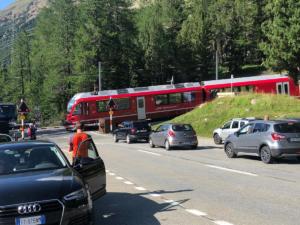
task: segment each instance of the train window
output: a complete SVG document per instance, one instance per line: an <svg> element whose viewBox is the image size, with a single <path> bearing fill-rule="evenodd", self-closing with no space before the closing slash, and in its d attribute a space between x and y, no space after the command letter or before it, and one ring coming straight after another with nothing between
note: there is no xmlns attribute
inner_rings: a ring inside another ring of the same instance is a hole
<svg viewBox="0 0 300 225"><path fill-rule="evenodd" d="M183 93L182 94L183 98L183 102L187 103L185 102L191 102L195 101L196 96L195 92L185 92Z"/></svg>
<svg viewBox="0 0 300 225"><path fill-rule="evenodd" d="M233 90L233 92L241 92L241 87L239 85L238 87L234 87Z"/></svg>
<svg viewBox="0 0 300 225"><path fill-rule="evenodd" d="M83 115L89 115L89 104L86 102L80 104L82 104L82 110L81 110Z"/></svg>
<svg viewBox="0 0 300 225"><path fill-rule="evenodd" d="M158 105L164 105L168 104L168 95L156 95L155 98L155 104Z"/></svg>
<svg viewBox="0 0 300 225"><path fill-rule="evenodd" d="M117 110L125 110L130 109L130 99L128 98L122 98L120 99L115 99L115 102L117 106Z"/></svg>
<svg viewBox="0 0 300 225"><path fill-rule="evenodd" d="M104 112L108 111L107 105L108 103L108 101L98 101L96 102L97 112Z"/></svg>
<svg viewBox="0 0 300 225"><path fill-rule="evenodd" d="M74 115L80 115L82 110L82 106L80 102L79 104L76 105L73 113L71 114Z"/></svg>
<svg viewBox="0 0 300 225"><path fill-rule="evenodd" d="M247 92L253 92L254 88L253 86L245 86Z"/></svg>
<svg viewBox="0 0 300 225"><path fill-rule="evenodd" d="M172 93L174 94L169 94L169 104L177 104L182 102L182 98L181 93Z"/></svg>

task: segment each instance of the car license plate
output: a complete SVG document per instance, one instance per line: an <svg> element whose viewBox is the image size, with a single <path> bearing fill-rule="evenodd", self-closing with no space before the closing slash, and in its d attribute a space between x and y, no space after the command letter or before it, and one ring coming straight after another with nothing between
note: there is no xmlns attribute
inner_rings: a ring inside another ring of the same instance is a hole
<svg viewBox="0 0 300 225"><path fill-rule="evenodd" d="M300 142L300 138L290 138L290 141L293 142Z"/></svg>
<svg viewBox="0 0 300 225"><path fill-rule="evenodd" d="M22 218L16 218L16 225L39 225L46 224L46 219L44 215L40 215L42 216L37 216Z"/></svg>

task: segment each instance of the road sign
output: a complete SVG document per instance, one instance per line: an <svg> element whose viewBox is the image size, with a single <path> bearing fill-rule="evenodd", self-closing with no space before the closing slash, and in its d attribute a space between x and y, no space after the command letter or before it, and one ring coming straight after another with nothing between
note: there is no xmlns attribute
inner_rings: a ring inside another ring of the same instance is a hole
<svg viewBox="0 0 300 225"><path fill-rule="evenodd" d="M18 108L18 113L22 113L25 114L29 112L30 111L28 107L24 101L25 100L21 99L21 102Z"/></svg>
<svg viewBox="0 0 300 225"><path fill-rule="evenodd" d="M115 109L117 106L115 102L112 98L110 98L108 104L107 103L107 108L111 109Z"/></svg>
<svg viewBox="0 0 300 225"><path fill-rule="evenodd" d="M24 114L20 114L19 119L21 120L25 120L25 118L26 118Z"/></svg>

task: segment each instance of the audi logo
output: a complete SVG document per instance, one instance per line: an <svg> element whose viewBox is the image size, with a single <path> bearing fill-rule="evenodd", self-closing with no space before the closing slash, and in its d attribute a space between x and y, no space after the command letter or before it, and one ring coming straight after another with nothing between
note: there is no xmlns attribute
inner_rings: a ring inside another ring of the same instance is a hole
<svg viewBox="0 0 300 225"><path fill-rule="evenodd" d="M42 208L41 208L40 204L36 203L32 203L34 204L29 204L18 206L18 213L22 215L24 214L35 213L40 212Z"/></svg>

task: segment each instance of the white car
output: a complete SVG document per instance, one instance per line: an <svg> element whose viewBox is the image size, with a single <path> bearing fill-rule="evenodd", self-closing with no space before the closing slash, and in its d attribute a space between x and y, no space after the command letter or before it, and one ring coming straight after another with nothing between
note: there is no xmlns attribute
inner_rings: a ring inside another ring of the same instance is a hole
<svg viewBox="0 0 300 225"><path fill-rule="evenodd" d="M249 123L250 119L244 118L235 118L227 122L220 128L215 129L213 132L213 137L215 144L222 144L223 141L231 134L232 134L237 131L246 124ZM251 119L253 120L252 117Z"/></svg>

